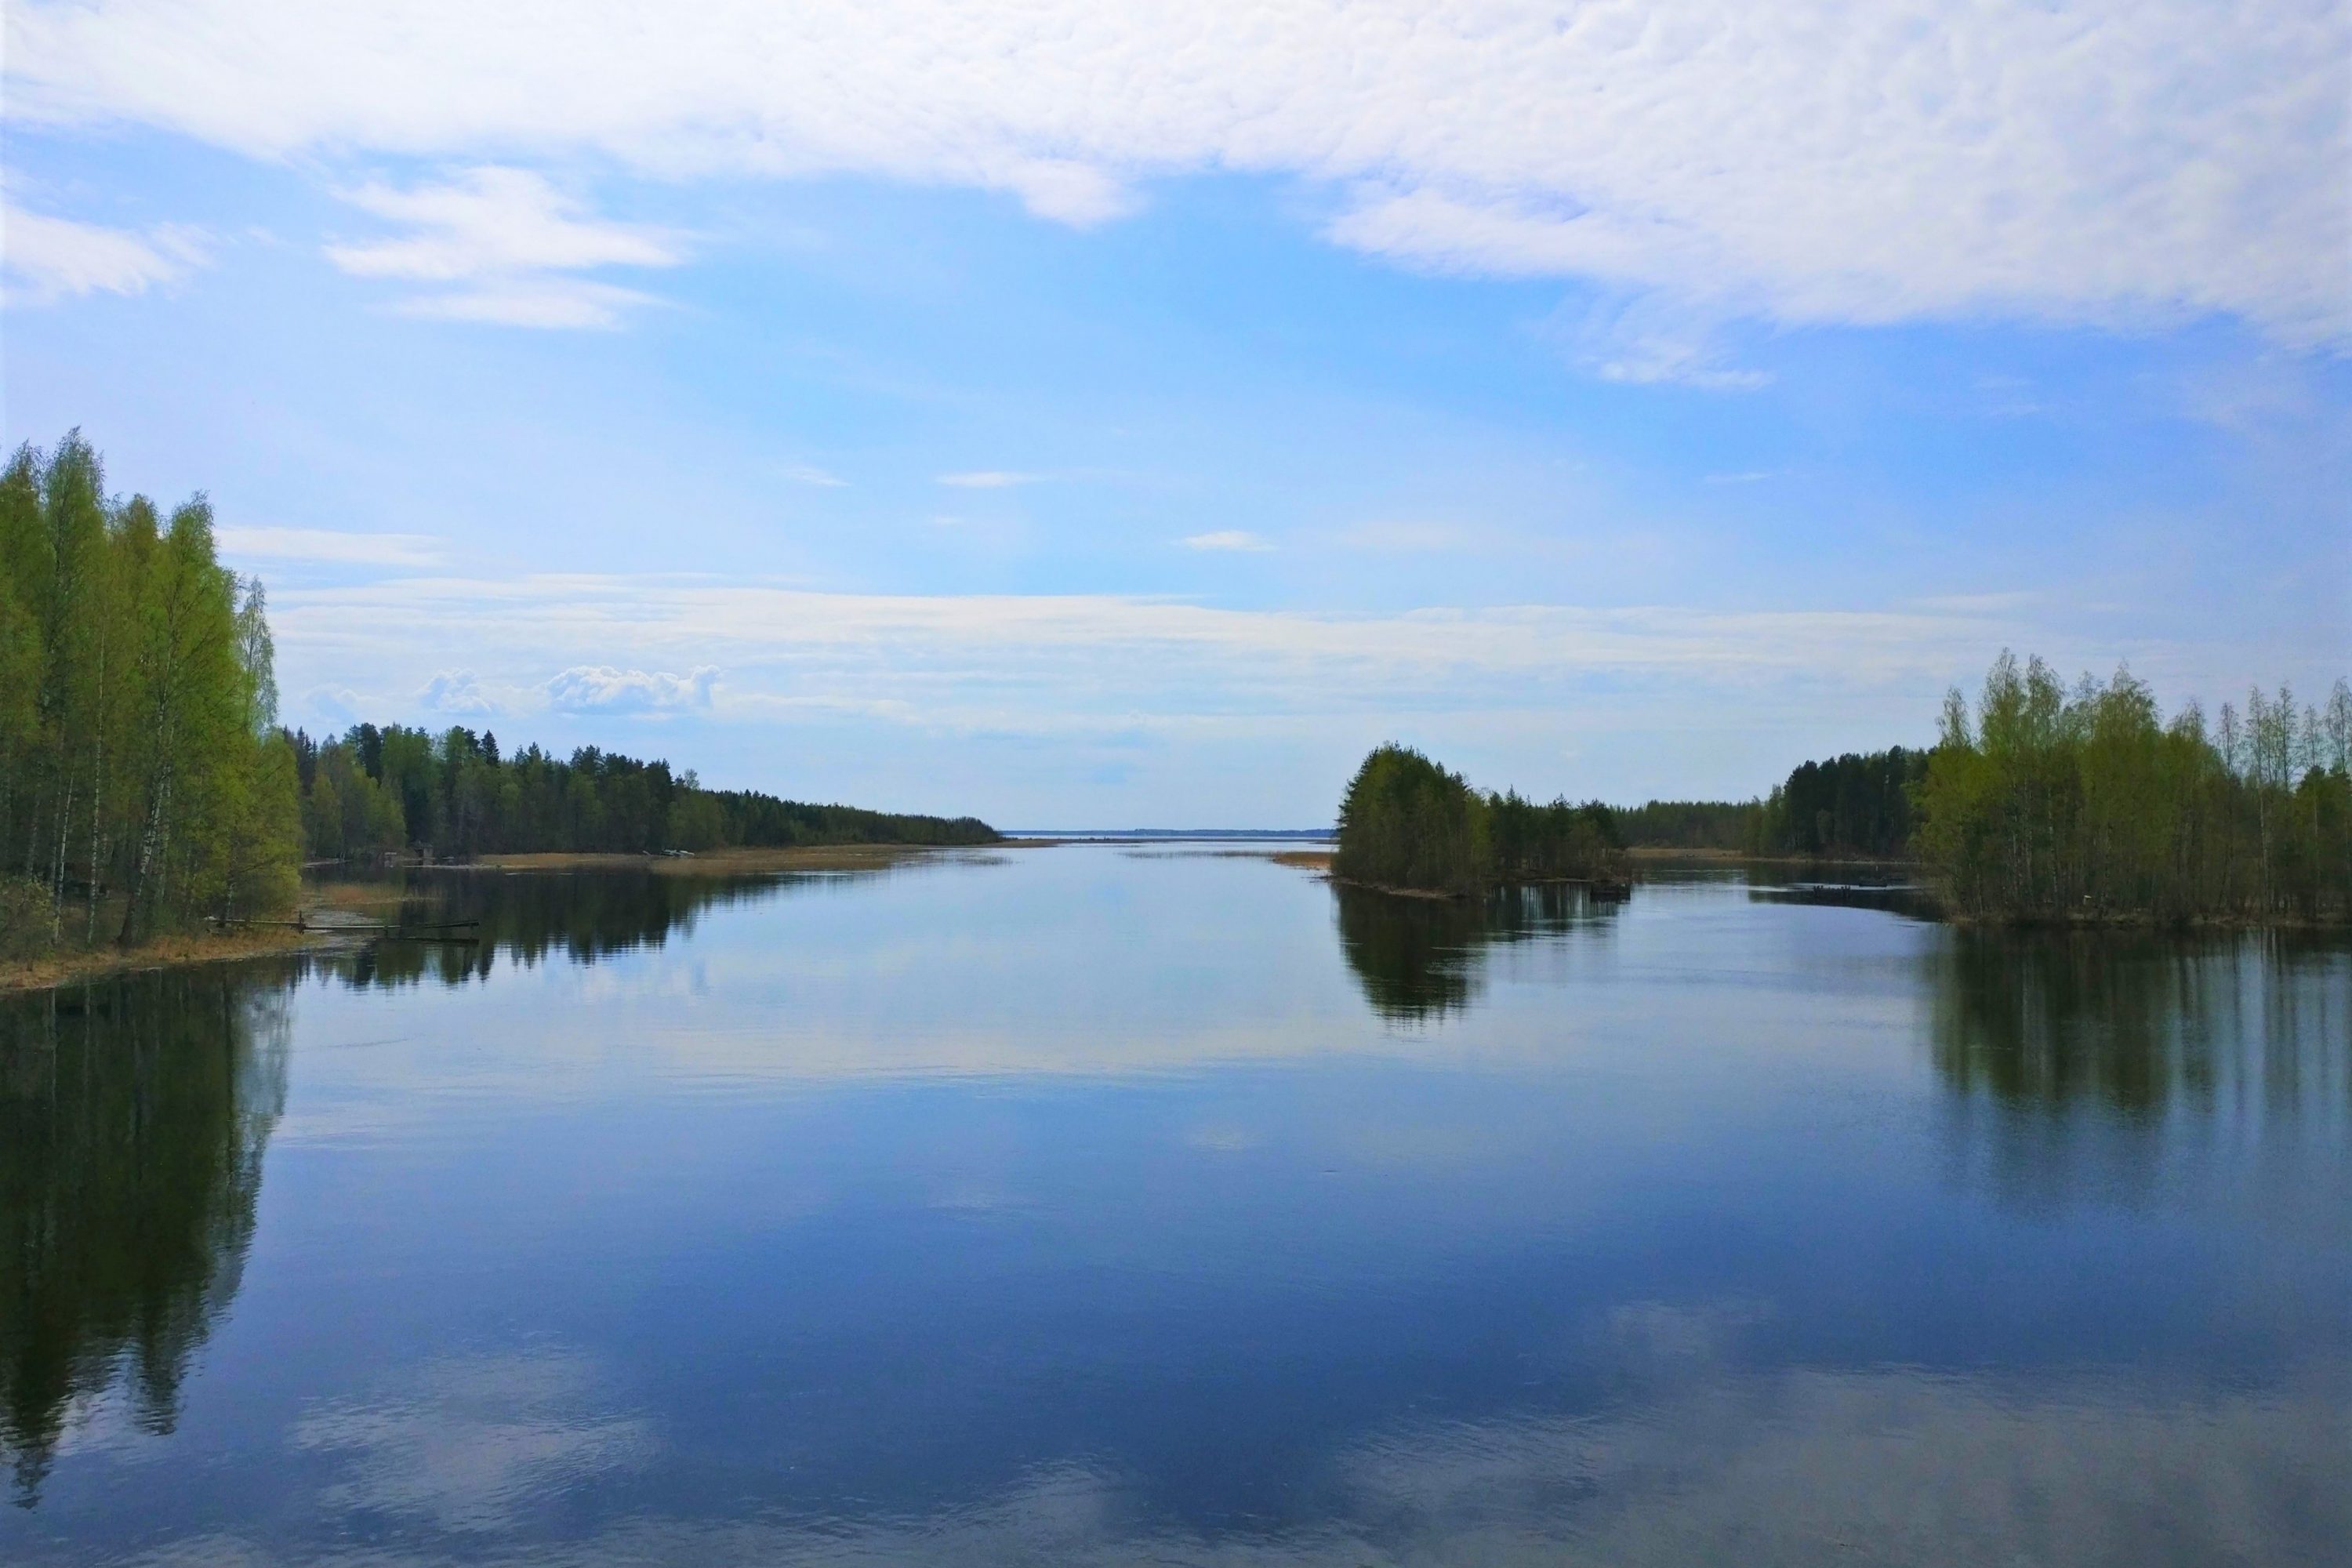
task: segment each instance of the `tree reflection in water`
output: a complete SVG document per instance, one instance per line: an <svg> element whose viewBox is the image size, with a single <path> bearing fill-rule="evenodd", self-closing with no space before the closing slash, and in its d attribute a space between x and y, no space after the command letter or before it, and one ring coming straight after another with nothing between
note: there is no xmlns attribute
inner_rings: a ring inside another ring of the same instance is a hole
<svg viewBox="0 0 2352 1568"><path fill-rule="evenodd" d="M1423 1023L1465 1010L1477 999L1485 984L1486 954L1489 948L1609 922L1621 906L1575 884L1543 884L1492 889L1478 898L1442 899L1405 896L1334 884L1339 933L1348 961L1372 1007L1391 1023Z"/></svg>
<svg viewBox="0 0 2352 1568"><path fill-rule="evenodd" d="M285 989L226 968L210 968L126 978L0 1002L0 1444L12 1462L19 1503L34 1503L72 1410L121 1384L143 1428L168 1433L177 1421L181 1385L194 1355L235 1297L253 1226L265 1146L285 1104L288 1025Z"/></svg>
<svg viewBox="0 0 2352 1568"><path fill-rule="evenodd" d="M2352 1095L2344 1041L2352 1038L2345 981L2352 958L2342 938L2273 932L2200 937L2137 933L1973 930L1952 930L1932 957L1933 1059L1947 1086L2020 1108L2095 1106L2134 1119L2152 1118L2186 1105L2330 1100L2341 1105Z"/></svg>
<svg viewBox="0 0 2352 1568"><path fill-rule="evenodd" d="M387 942L314 963L356 987L397 987L434 979L449 985L485 976L500 959L531 968L551 957L589 964L614 953L665 944L673 931L688 935L704 910L772 896L783 888L808 891L890 874L888 869L820 874L708 876L599 870L501 872L457 869L400 872L396 922L419 928L430 922L478 921L466 931L475 942ZM388 906L365 912L379 918L395 918Z"/></svg>
<svg viewBox="0 0 2352 1568"><path fill-rule="evenodd" d="M347 952L143 974L0 1000L0 1446L13 1468L19 1503L34 1505L69 1420L119 1386L129 1394L141 1427L165 1434L177 1423L181 1386L194 1358L235 1297L253 1229L265 1145L285 1106L289 999L294 981L307 973L363 988L471 981L501 959L531 966L554 954L583 964L617 952L661 943L710 906L771 895L782 884L814 892L838 878L706 878L598 872L509 875L411 873L397 889L401 922L478 921L473 943L382 942Z"/></svg>

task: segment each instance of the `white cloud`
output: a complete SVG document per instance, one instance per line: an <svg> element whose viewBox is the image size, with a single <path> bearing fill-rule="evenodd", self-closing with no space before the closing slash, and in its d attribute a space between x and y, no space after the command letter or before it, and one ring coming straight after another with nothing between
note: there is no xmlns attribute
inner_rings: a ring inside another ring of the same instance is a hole
<svg viewBox="0 0 2352 1568"><path fill-rule="evenodd" d="M1726 612L1674 606L1614 608L1528 605L1361 614L1232 609L1125 595L875 596L712 581L551 574L515 580L406 578L350 587L287 589L272 600L282 659L326 668L414 669L421 649L463 651L472 668L499 670L530 704L575 710L708 707L720 717L748 714L763 703L819 698L919 721L986 712L1029 730L1071 721L1182 725L1204 715L1517 710L1556 702L1590 678L1662 681L1725 694L1777 680L1853 685L1907 680L1926 691L1924 716L1946 682L1974 677L2002 644L2039 647L2065 664L2112 663L2112 656L2002 616L1946 610ZM577 664L535 688L523 684L560 659ZM2135 653L2133 664L2160 677L2158 660Z"/></svg>
<svg viewBox="0 0 2352 1568"><path fill-rule="evenodd" d="M1040 476L1006 470L977 470L942 474L937 477L936 483L948 487L980 489L1004 489L1034 482Z"/></svg>
<svg viewBox="0 0 2352 1568"><path fill-rule="evenodd" d="M866 174L1003 190L1058 222L1097 224L1132 207L1139 181L1210 169L1304 177L1339 195L1328 230L1338 242L1424 267L1531 276L1571 275L1780 321L1879 321L1976 313L2125 323L2219 311L2298 345L2352 338L2352 216L2343 197L2352 13L2335 0L2216 8L2189 0L1598 0L1569 9L1528 0L1445 5L1339 0L1205 0L1192 6L1109 6L1073 0L976 9L940 0L835 0L789 7L716 0L684 12L620 0L397 0L359 8L278 0L97 1L7 9L9 116L25 124L144 122L266 157L341 149L445 159L501 149L608 159L656 176ZM1663 368L1635 356L1612 362L1629 378ZM429 243L392 254L412 268L437 252Z"/></svg>
<svg viewBox="0 0 2352 1568"><path fill-rule="evenodd" d="M1243 530L1222 530L1187 536L1179 542L1191 550L1209 552L1262 552L1274 551L1274 544L1256 534Z"/></svg>
<svg viewBox="0 0 2352 1568"><path fill-rule="evenodd" d="M571 274L604 267L662 268L678 264L686 255L678 237L662 230L586 216L583 205L530 170L492 166L470 169L446 184L399 189L373 184L345 193L345 199L371 214L415 231L401 238L329 245L325 253L337 267L355 276L453 287L404 299L397 307L403 313L431 318L541 328L604 328L615 326L626 310L658 301L641 291Z"/></svg>
<svg viewBox="0 0 2352 1568"><path fill-rule="evenodd" d="M35 213L0 200L0 261L8 280L7 298L9 304L39 304L99 292L137 296L151 288L174 283L206 258L202 236L195 230L177 226L159 226L143 235Z"/></svg>
<svg viewBox="0 0 2352 1568"><path fill-rule="evenodd" d="M441 541L430 536L403 533L358 533L324 530L269 527L224 526L215 531L216 542L225 554L262 559L405 567L430 567L442 561Z"/></svg>
<svg viewBox="0 0 2352 1568"><path fill-rule="evenodd" d="M655 297L634 289L582 279L538 278L504 282L459 291L413 297L394 307L399 313L422 318L543 329L607 329L618 326L627 309L661 302Z"/></svg>
<svg viewBox="0 0 2352 1568"><path fill-rule="evenodd" d="M310 713L335 726L345 726L361 721L364 704L361 696L347 686L329 685L311 689L304 694L303 700Z"/></svg>
<svg viewBox="0 0 2352 1568"><path fill-rule="evenodd" d="M1543 329L1576 363L1601 379L1633 384L1681 384L1719 392L1754 391L1769 383L1769 375L1731 364L1724 342L1724 310L1654 294L1603 299L1575 311L1563 310Z"/></svg>
<svg viewBox="0 0 2352 1568"><path fill-rule="evenodd" d="M560 712L640 713L674 710L708 708L719 673L716 667L701 666L684 675L583 665L562 671L544 685L548 706Z"/></svg>
<svg viewBox="0 0 2352 1568"><path fill-rule="evenodd" d="M493 698L472 670L449 670L437 673L416 694L419 703L427 710L455 715L488 715L503 710L503 705Z"/></svg>
<svg viewBox="0 0 2352 1568"><path fill-rule="evenodd" d="M933 1509L803 1520L779 1510L718 1521L640 1510L609 1523L563 1561L789 1563L797 1568L934 1568L1046 1559L1080 1568L1150 1563L1171 1568L1359 1568L1365 1563L1577 1563L1595 1568L1667 1563L2046 1562L2097 1566L2166 1562L2326 1561L2352 1528L2352 1495L2337 1482L2351 1378L2340 1360L2297 1364L2271 1381L2200 1383L2141 1372L2048 1371L2032 1379L1935 1367L1734 1369L1717 1349L1744 1332L1740 1310L1633 1309L1633 1344L1591 1365L1609 1381L1612 1400L1586 1409L1468 1411L1378 1421L1291 1461L1319 1485L1325 1511L1310 1528L1254 1529L1188 1522L1155 1507L1130 1467L1045 1462ZM533 1358L450 1358L376 1404L339 1399L305 1412L291 1427L296 1449L337 1462L321 1501L342 1515L367 1510L476 1536L515 1526L525 1500L625 1478L656 1457L658 1435L587 1358L553 1352ZM358 1558L215 1534L169 1561L264 1564ZM1211 1128L1207 1149L1248 1142Z"/></svg>
<svg viewBox="0 0 2352 1568"><path fill-rule="evenodd" d="M821 468L813 465L796 464L788 466L782 469L783 476L796 483L820 488L845 488L847 481Z"/></svg>
<svg viewBox="0 0 2352 1568"><path fill-rule="evenodd" d="M651 1421L610 1411L611 1394L591 1361L560 1351L531 1354L453 1357L410 1371L399 1380L398 1393L378 1400L343 1399L310 1405L290 1428L293 1447L331 1459L334 1479L320 1490L321 1503L341 1511L410 1517L457 1532L492 1532L512 1526L522 1500L562 1489L593 1485L610 1472L641 1467L655 1453L658 1440Z"/></svg>

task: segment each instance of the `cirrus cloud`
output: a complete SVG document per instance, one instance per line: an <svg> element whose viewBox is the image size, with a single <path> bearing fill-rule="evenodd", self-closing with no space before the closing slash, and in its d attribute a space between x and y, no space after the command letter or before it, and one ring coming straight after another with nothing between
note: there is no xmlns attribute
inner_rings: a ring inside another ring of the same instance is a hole
<svg viewBox="0 0 2352 1568"><path fill-rule="evenodd" d="M1203 552L1267 552L1276 548L1272 542L1255 533L1242 530L1220 530L1187 536L1178 542L1187 549Z"/></svg>
<svg viewBox="0 0 2352 1568"><path fill-rule="evenodd" d="M2048 320L2135 320L2227 311L2291 343L2343 343L2352 331L2343 259L2352 237L2343 190L2352 13L2330 0L2220 8L2184 0L2097 0L2059 8L2021 0L1801 0L1763 8L1725 0L1603 0L1576 6L1318 0L1113 8L1071 0L981 9L929 0L780 6L721 0L683 15L618 0L397 0L358 9L264 0L31 2L7 13L9 116L41 124L147 123L268 158L336 148L455 158L498 147L610 158L651 174L860 174L1008 191L1055 221L1096 225L1132 207L1138 181L1212 168L1302 176L1339 195L1328 233L1341 244L1442 270L1585 277L1791 322L1881 322L1987 311Z"/></svg>
<svg viewBox="0 0 2352 1568"><path fill-rule="evenodd" d="M550 679L543 688L549 706L558 712L636 713L708 708L719 673L716 666L699 666L685 675L584 665L568 668Z"/></svg>
<svg viewBox="0 0 2352 1568"><path fill-rule="evenodd" d="M441 541L431 536L404 533L365 533L314 529L228 525L215 530L216 542L222 552L234 556L341 564L422 567L438 564L442 558Z"/></svg>
<svg viewBox="0 0 2352 1568"><path fill-rule="evenodd" d="M2189 1L1801 0L1763 8L1732 0L1600 0L1588 4L1212 0L1190 7L1111 6L1076 0L973 9L941 0L843 0L790 7L719 0L682 14L621 0L395 0L360 9L268 0L27 2L7 12L10 118L30 124L147 123L267 158L341 149L461 160L498 148L608 159L658 176L861 174L1009 191L1043 216L1082 226L1118 217L1150 178L1216 170L1303 177L1336 196L1327 231L1336 242L1436 270L1583 278L1773 321L1876 322L1973 314L2124 323L2228 313L2295 345L2352 340L2345 177L2352 14L2333 0L2219 8ZM1673 364L1629 357L1622 374L1664 377Z"/></svg>
<svg viewBox="0 0 2352 1568"><path fill-rule="evenodd" d="M488 165L468 170L446 183L400 189L374 183L343 194L346 201L376 216L409 228L402 237L330 244L325 253L338 268L354 276L446 287L407 298L394 307L406 315L539 328L604 328L616 325L626 310L658 301L639 290L571 274L604 267L667 268L684 260L682 242L664 230L603 220L536 172Z"/></svg>
<svg viewBox="0 0 2352 1568"><path fill-rule="evenodd" d="M42 304L93 293L139 295L152 288L176 282L206 259L206 248L200 232L182 226L162 226L142 234L28 211L10 202L0 201L0 267L7 279L7 301L12 304Z"/></svg>

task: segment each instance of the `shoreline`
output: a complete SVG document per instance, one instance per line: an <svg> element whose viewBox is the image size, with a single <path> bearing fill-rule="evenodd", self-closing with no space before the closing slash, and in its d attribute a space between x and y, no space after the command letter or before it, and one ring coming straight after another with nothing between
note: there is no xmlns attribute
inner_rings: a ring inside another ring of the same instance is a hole
<svg viewBox="0 0 2352 1568"><path fill-rule="evenodd" d="M993 845L901 845L865 844L725 849L678 855L614 852L543 852L485 855L462 862L439 862L395 868L463 873L483 871L508 873L579 870L637 870L673 875L878 869L931 854L1026 847L1015 840Z"/></svg>
<svg viewBox="0 0 2352 1568"><path fill-rule="evenodd" d="M195 966L331 949L342 945L344 935L329 927L313 926L306 930L288 926L201 934L186 933L158 937L128 951L104 947L0 963L0 995L45 990L130 973Z"/></svg>

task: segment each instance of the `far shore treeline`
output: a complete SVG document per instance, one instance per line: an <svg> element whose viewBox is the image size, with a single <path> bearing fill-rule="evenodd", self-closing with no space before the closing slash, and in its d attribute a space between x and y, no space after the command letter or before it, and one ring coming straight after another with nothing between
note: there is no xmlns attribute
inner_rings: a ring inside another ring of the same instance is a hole
<svg viewBox="0 0 2352 1568"><path fill-rule="evenodd" d="M415 849L443 858L551 851L638 853L853 844L965 846L999 842L1000 835L977 818L890 814L835 805L810 805L755 792L706 790L692 771L675 774L666 761L646 762L586 746L561 760L534 745L503 755L496 735L457 726L436 734L419 729L362 723L322 743L299 731L289 738L299 780L303 837L312 858L342 858Z"/></svg>
<svg viewBox="0 0 2352 1568"><path fill-rule="evenodd" d="M111 942L125 947L214 919L279 915L292 907L302 861L428 847L437 855L541 850L650 851L865 843L958 845L996 841L986 823L796 803L753 792L703 790L692 773L587 747L561 761L531 746L502 757L494 736L359 725L323 744L280 729L264 590L218 563L210 506L201 494L165 513L145 496L109 497L100 457L77 430L46 452L26 444L0 469L0 961Z"/></svg>
<svg viewBox="0 0 2352 1568"><path fill-rule="evenodd" d="M2147 686L2123 670L2103 684L2085 675L2070 689L2038 658L2022 665L2004 651L1973 707L1957 689L1947 696L1937 744L1804 763L1764 800L1741 803L1657 802L1619 812L1601 805L1528 807L1514 795L1486 795L1417 752L1385 745L1368 756L1342 802L1335 876L1402 890L1465 893L1498 883L1606 874L1618 846L1915 861L1951 914L1995 921L2341 921L2352 917L2352 687L2339 679L2324 707L2298 703L2290 689L2251 692L2243 712L2225 703L2211 724L2193 702L2166 721ZM1495 853L1491 825L1505 802L1559 827L1578 824L1574 847L1530 859Z"/></svg>

